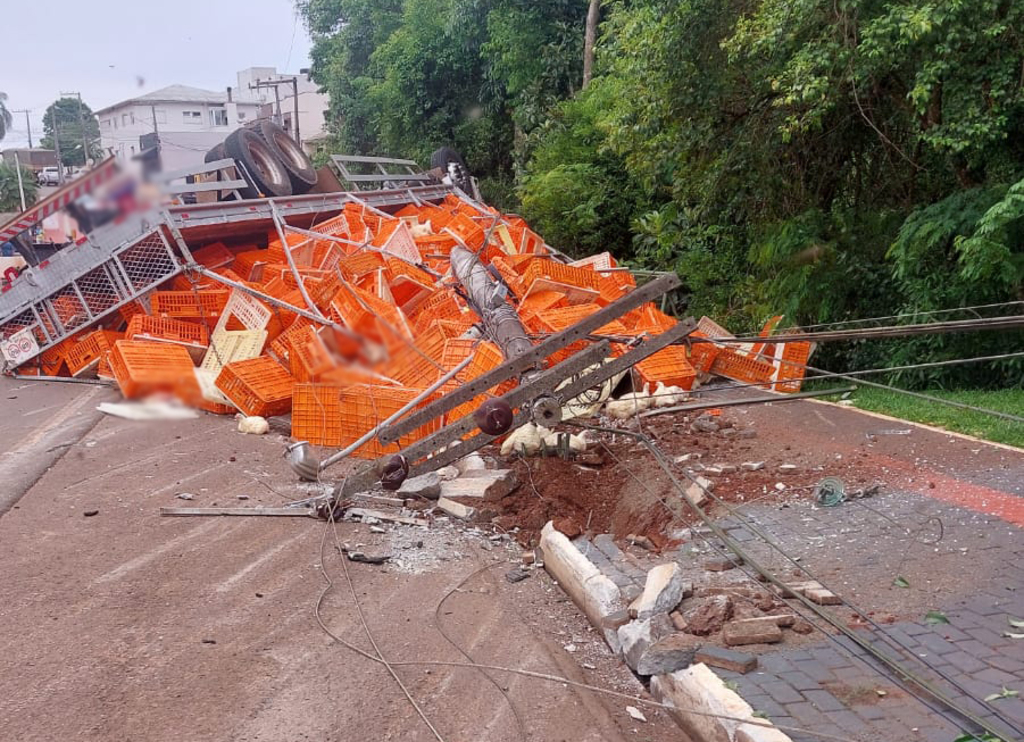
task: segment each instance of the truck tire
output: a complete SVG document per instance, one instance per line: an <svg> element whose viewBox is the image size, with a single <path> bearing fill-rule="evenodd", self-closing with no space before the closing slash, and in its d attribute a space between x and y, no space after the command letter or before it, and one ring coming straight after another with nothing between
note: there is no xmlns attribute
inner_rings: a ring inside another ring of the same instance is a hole
<svg viewBox="0 0 1024 742"><path fill-rule="evenodd" d="M204 163L208 163L227 158L224 147L224 143L220 142L208 151L204 158Z"/></svg>
<svg viewBox="0 0 1024 742"><path fill-rule="evenodd" d="M224 143L225 154L240 164L252 179L254 187L240 189L243 198L250 199L262 196L273 197L289 196L293 192L288 174L283 165L263 139L253 131L245 129L238 129L228 136Z"/></svg>
<svg viewBox="0 0 1024 742"><path fill-rule="evenodd" d="M306 193L316 185L318 178L316 170L308 156L283 128L272 121L264 119L255 123L253 129L263 138L267 145L274 153L287 172L291 182L293 193L298 194Z"/></svg>
<svg viewBox="0 0 1024 742"><path fill-rule="evenodd" d="M466 169L465 163L460 153L452 147L444 146L431 153L430 165L431 169L440 168L447 172L449 162L454 162L460 165L464 169Z"/></svg>

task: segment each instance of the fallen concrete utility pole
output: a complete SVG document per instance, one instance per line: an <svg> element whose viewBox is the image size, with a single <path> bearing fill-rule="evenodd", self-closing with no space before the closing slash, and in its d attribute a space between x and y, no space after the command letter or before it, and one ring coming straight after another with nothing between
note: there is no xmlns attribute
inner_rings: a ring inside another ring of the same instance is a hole
<svg viewBox="0 0 1024 742"><path fill-rule="evenodd" d="M451 250L450 258L453 270L470 299L476 307L491 339L498 344L506 361L531 351L533 346L514 308L506 301L504 288L496 282L476 254L462 247L456 247Z"/></svg>

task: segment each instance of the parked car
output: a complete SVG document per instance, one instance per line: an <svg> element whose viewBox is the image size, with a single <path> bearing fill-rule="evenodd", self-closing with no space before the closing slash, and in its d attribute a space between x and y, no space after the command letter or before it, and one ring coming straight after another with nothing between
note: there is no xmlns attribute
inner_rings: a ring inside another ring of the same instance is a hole
<svg viewBox="0 0 1024 742"><path fill-rule="evenodd" d="M53 186L60 184L60 172L58 166L49 166L41 169L37 176L38 185Z"/></svg>

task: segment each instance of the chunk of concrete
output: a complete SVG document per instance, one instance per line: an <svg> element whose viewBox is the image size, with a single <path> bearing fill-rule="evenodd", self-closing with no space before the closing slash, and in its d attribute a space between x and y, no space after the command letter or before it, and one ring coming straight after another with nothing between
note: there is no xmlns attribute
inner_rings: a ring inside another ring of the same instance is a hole
<svg viewBox="0 0 1024 742"><path fill-rule="evenodd" d="M487 469L485 460L478 453L472 453L456 461L454 465L462 476L466 476L471 475L476 472L483 471Z"/></svg>
<svg viewBox="0 0 1024 742"><path fill-rule="evenodd" d="M642 620L633 620L619 627L617 631L617 637L620 644L623 658L628 666L635 671L639 665L641 659L652 644L663 637L671 634L673 629L671 622L667 620L664 614L660 614L651 618Z"/></svg>
<svg viewBox="0 0 1024 742"><path fill-rule="evenodd" d="M443 511L456 518L463 520L472 520L476 514L476 510L474 508L455 501L442 496L437 500L437 507Z"/></svg>
<svg viewBox="0 0 1024 742"><path fill-rule="evenodd" d="M673 562L655 566L648 572L642 594L629 607L630 614L639 619L644 619L658 613L667 613L675 609L682 600L687 590L692 594L692 585L686 582L680 564Z"/></svg>
<svg viewBox="0 0 1024 742"><path fill-rule="evenodd" d="M776 643L782 640L782 631L775 617L771 616L751 618L731 621L724 626L723 633L724 642L730 646L769 643Z"/></svg>
<svg viewBox="0 0 1024 742"><path fill-rule="evenodd" d="M732 742L737 729L743 722L735 719L753 719L753 709L737 694L728 688L720 678L704 664L698 663L677 672L653 676L651 683L651 691L655 699L675 707L668 711L689 738L706 742Z"/></svg>
<svg viewBox="0 0 1024 742"><path fill-rule="evenodd" d="M675 672L690 666L694 661L695 655L699 647L699 642L694 636L681 633L675 633L656 641L643 653L635 669L639 675L657 675Z"/></svg>
<svg viewBox="0 0 1024 742"><path fill-rule="evenodd" d="M545 568L586 616L590 622L602 635L614 653L619 653L620 645L617 629L605 627L606 619L624 608L619 588L576 548L566 536L554 528L553 522L549 521L542 529L539 547L542 555Z"/></svg>
<svg viewBox="0 0 1024 742"><path fill-rule="evenodd" d="M460 476L458 479L440 482L440 496L447 498L476 498L491 501L499 500L514 490L518 485L518 481L514 471L506 469L489 471L485 470L474 470L474 476Z"/></svg>
<svg viewBox="0 0 1024 742"><path fill-rule="evenodd" d="M685 497L693 504L699 506L703 504L707 499L707 492L713 491L714 483L704 477L698 476L694 482L689 485L685 492Z"/></svg>
<svg viewBox="0 0 1024 742"><path fill-rule="evenodd" d="M741 464L742 469L749 472L758 471L764 468L766 461L749 461Z"/></svg>
<svg viewBox="0 0 1024 742"><path fill-rule="evenodd" d="M434 500L438 499L441 493L441 479L437 472L428 472L428 473L405 480L402 484L398 491L399 495L405 497L419 497Z"/></svg>

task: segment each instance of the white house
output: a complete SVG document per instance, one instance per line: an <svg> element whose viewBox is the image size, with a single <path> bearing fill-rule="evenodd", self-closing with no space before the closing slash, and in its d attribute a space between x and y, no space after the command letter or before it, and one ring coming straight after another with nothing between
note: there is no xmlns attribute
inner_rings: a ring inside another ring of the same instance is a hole
<svg viewBox="0 0 1024 742"><path fill-rule="evenodd" d="M237 73L237 86L234 96L239 100L257 100L265 105L260 115L272 118L294 137L293 121L295 109L298 108L298 135L308 152L312 143L322 139L325 133L325 116L328 105L328 96L319 92L318 85L309 79L308 71L303 70L297 75L278 73L275 67L250 67ZM297 88L298 105L296 106L294 92Z"/></svg>
<svg viewBox="0 0 1024 742"><path fill-rule="evenodd" d="M140 136L156 131L159 135L163 170L170 171L202 163L207 151L240 126L258 117L261 102L250 98L235 100L226 92L216 92L180 85L172 85L153 92L112 105L95 112L99 121L102 147L127 161L140 152Z"/></svg>

